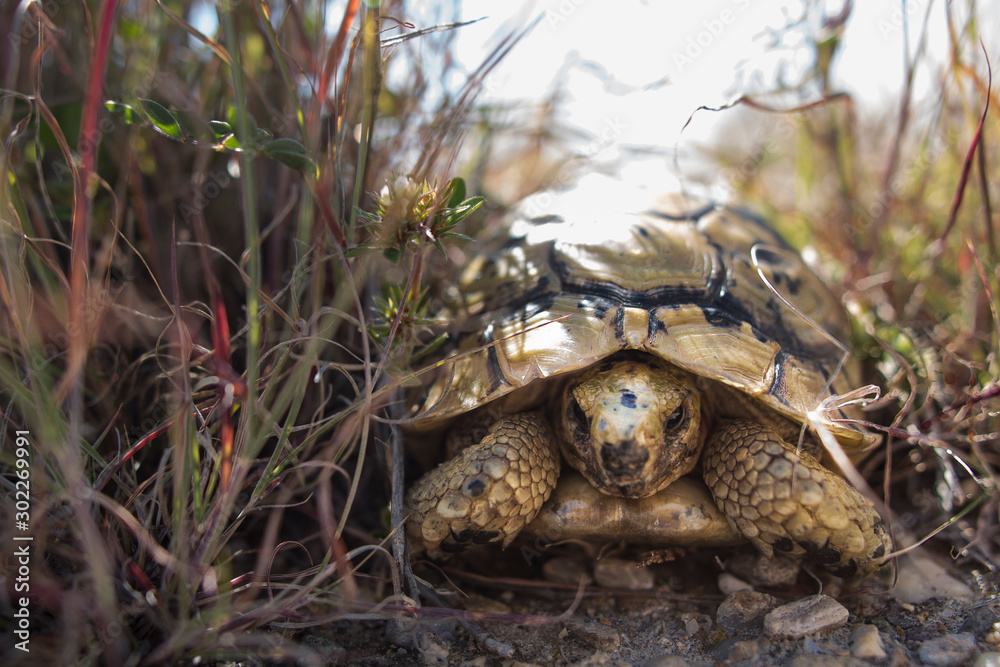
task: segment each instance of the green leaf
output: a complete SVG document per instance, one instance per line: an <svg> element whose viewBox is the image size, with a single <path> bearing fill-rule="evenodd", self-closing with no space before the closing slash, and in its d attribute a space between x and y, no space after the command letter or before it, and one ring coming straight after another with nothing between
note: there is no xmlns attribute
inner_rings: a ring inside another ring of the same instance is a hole
<svg viewBox="0 0 1000 667"><path fill-rule="evenodd" d="M299 141L289 138L278 138L265 143L262 150L266 153L270 151L279 151L293 153L297 153L303 155L307 155L307 149Z"/></svg>
<svg viewBox="0 0 1000 667"><path fill-rule="evenodd" d="M261 153L276 160L294 169L301 171L309 170L315 172L315 166L310 157L301 152L281 150L272 150L265 146Z"/></svg>
<svg viewBox="0 0 1000 667"><path fill-rule="evenodd" d="M279 138L267 142L262 146L261 153L279 161L292 168L302 171L309 169L315 171L314 163L308 155L306 147L294 139L286 138Z"/></svg>
<svg viewBox="0 0 1000 667"><path fill-rule="evenodd" d="M445 229L451 228L461 221L468 217L485 203L484 197L474 197L461 202L460 205L449 210L440 224L440 228Z"/></svg>
<svg viewBox="0 0 1000 667"><path fill-rule="evenodd" d="M463 178L456 177L449 183L450 195L446 206L449 208L457 207L462 202L465 197L466 191L466 186Z"/></svg>
<svg viewBox="0 0 1000 667"><path fill-rule="evenodd" d="M364 210L359 207L354 207L355 213L359 221L363 226L367 227L380 224L382 222L382 218L378 214Z"/></svg>
<svg viewBox="0 0 1000 667"><path fill-rule="evenodd" d="M141 100L143 110L147 115L155 127L168 137L179 140L183 140L183 134L179 122L173 113L166 108L154 101L148 100Z"/></svg>
<svg viewBox="0 0 1000 667"><path fill-rule="evenodd" d="M215 136L216 140L221 142L229 135L233 134L232 126L227 122L216 120L210 120L208 123Z"/></svg>
<svg viewBox="0 0 1000 667"><path fill-rule="evenodd" d="M472 241L473 238L465 234L454 232L447 232L439 233L438 238L451 238L463 241Z"/></svg>
<svg viewBox="0 0 1000 667"><path fill-rule="evenodd" d="M242 149L242 145L234 133L228 136L222 143L223 147L227 149L235 151Z"/></svg>
<svg viewBox="0 0 1000 667"><path fill-rule="evenodd" d="M145 125L146 122L144 117L130 105L112 100L106 100L105 105L108 111L125 123L133 125Z"/></svg>
<svg viewBox="0 0 1000 667"><path fill-rule="evenodd" d="M411 358L411 362L426 356L426 355L440 347L449 339L449 333L441 333L431 341L422 349L414 352Z"/></svg>
<svg viewBox="0 0 1000 667"><path fill-rule="evenodd" d="M344 252L344 257L353 257L366 255L378 252L381 248L371 245L362 244L356 246L348 247Z"/></svg>

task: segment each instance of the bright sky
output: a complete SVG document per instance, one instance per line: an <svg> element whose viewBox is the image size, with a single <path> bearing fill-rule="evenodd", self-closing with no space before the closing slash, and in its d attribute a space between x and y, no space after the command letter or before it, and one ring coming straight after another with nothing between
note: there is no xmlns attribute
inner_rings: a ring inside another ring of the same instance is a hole
<svg viewBox="0 0 1000 667"><path fill-rule="evenodd" d="M799 30L779 30L802 17L802 2L791 0L720 0L686 5L640 0L622 0L613 4L591 0L548 0L505 5L494 0L463 0L462 19L489 18L459 30L456 56L470 71L486 57L507 22L543 18L487 81L485 99L539 101L561 76L570 95L559 119L596 138L613 136L602 156L613 160L615 148L630 145L669 147L710 140L718 124L727 120L727 114L700 113L680 137L681 128L699 105L719 106L748 91L768 91L781 70L793 82L798 72L809 70L812 53ZM909 32L909 54L914 54L926 22L928 51L932 63L941 63L947 53L945 6L941 0L919 0L907 2L857 2L850 17L834 73L833 89L850 91L863 113L894 113L904 77L904 24ZM924 63L915 76L915 99L934 95L940 67ZM980 9L980 35L998 34L998 12ZM837 15L843 3L827 2L827 15ZM1000 62L1000 44L992 44L991 62ZM952 14L960 18L965 9L957 6ZM780 40L778 49L772 44L776 34Z"/></svg>
<svg viewBox="0 0 1000 667"><path fill-rule="evenodd" d="M629 147L655 147L667 151L712 142L720 125L732 119L732 114L698 113L681 135L681 129L698 106L720 106L747 92L770 91L778 75L792 81L810 68L812 55L801 30L782 28L801 19L806 0L706 0L697 5L651 0L620 0L614 3L591 0L537 0L533 1L461 0L459 20L484 19L456 31L455 57L467 74L473 71L497 45L498 38L540 16L538 24L492 73L479 100L533 103L543 100L559 81L568 95L558 115L561 126L580 130L580 150L600 161L614 161ZM860 112L883 116L895 113L904 79L905 54L915 55L922 32L926 30L926 54L914 78L915 117L925 99L932 108L948 48L945 0L881 0L855 3L833 71L833 89L850 92ZM448 3L412 1L405 16L418 30L454 20ZM1000 2L988 0L979 3L978 30L984 39L1000 34ZM211 35L218 25L212 4L205 0L192 6L192 21ZM328 0L328 30L335 33L343 10L344 0ZM965 23L966 3L953 3L951 11L958 29ZM827 0L825 15L838 15L845 0ZM1000 42L986 43L991 63L1000 62ZM965 44L976 51L976 63L983 64L978 44ZM402 62L402 68L386 75L411 76ZM459 71L452 84L457 90L465 80ZM425 51L420 58L443 57ZM427 40L425 49L434 49L435 40ZM280 21L280 6L272 18Z"/></svg>

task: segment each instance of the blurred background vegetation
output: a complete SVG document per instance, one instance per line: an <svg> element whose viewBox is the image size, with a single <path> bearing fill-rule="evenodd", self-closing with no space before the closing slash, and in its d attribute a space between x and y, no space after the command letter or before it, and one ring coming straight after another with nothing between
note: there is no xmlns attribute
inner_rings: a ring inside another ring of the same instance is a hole
<svg viewBox="0 0 1000 667"><path fill-rule="evenodd" d="M14 648L18 594L9 575L0 589L4 663L146 664L232 657L323 659L336 655L336 638L318 645L299 629L413 612L404 564L389 542L391 406L442 328L433 324L434 295L466 257L469 236L490 235L494 216L535 190L562 187L589 168L634 175L636 163L672 174L682 188L746 202L766 213L842 295L855 320L854 349L885 396L869 413L887 442L861 471L890 506L903 544L937 533L930 546L953 557L993 595L997 562L997 273L996 230L998 114L980 34L981 7L973 3L913 13L900 88L873 113L862 112L833 76L852 14L807 1L774 35L796 35L808 56L792 76L737 81L723 102L669 95L678 60L664 56L661 81L625 86L624 104L658 108L666 94L672 113L638 136L609 133L607 117L588 129L573 123L572 73L596 70L604 94L618 95L615 77L592 62L569 64L543 93L527 99L496 95L499 67L542 30L555 26L573 42L573 26L561 3L500 25L476 62L454 55L467 18L450 4L284 2L23 2L0 8L4 58L0 121L4 180L0 186L0 465L3 469L0 544L31 534L30 655ZM27 531L18 526L16 432L29 432L31 507ZM933 64L918 45L927 20L945 28L946 58ZM932 79L932 93L918 98L908 83L916 70ZM607 27L621 39L629 16L614 14ZM719 123L712 135L695 133L706 115ZM4 547L5 572L13 572L12 548ZM668 53L687 53L683 40Z"/></svg>

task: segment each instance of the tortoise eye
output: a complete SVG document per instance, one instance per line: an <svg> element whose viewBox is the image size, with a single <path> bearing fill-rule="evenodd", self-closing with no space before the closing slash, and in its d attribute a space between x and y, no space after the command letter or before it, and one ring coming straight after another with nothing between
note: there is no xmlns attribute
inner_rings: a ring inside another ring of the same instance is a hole
<svg viewBox="0 0 1000 667"><path fill-rule="evenodd" d="M570 399L569 405L567 405L566 417L575 437L579 440L585 440L589 438L590 432L589 423L590 425L590 419L580 405L575 399Z"/></svg>
<svg viewBox="0 0 1000 667"><path fill-rule="evenodd" d="M664 421L663 430L665 435L673 435L677 433L686 422L686 413L684 407L680 406Z"/></svg>

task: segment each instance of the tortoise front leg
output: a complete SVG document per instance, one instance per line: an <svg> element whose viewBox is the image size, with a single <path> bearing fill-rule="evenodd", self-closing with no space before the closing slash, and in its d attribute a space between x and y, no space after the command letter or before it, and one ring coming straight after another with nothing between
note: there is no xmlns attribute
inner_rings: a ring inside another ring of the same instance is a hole
<svg viewBox="0 0 1000 667"><path fill-rule="evenodd" d="M721 423L708 438L703 456L704 477L719 507L729 518L730 522L768 557L776 551L795 557L804 557L821 565L836 576L847 577L870 574L882 566L882 557L891 550L891 541L880 517L870 502L842 478L820 464L816 458L783 440L776 430L750 421L729 421Z"/></svg>
<svg viewBox="0 0 1000 667"><path fill-rule="evenodd" d="M411 548L415 553L424 552L433 557L443 557L473 545L500 542L506 547L524 526L534 518L555 487L559 473L559 452L547 420L537 412L503 417L491 426L486 436L457 455L421 477L408 492L404 502L408 514L407 533Z"/></svg>

